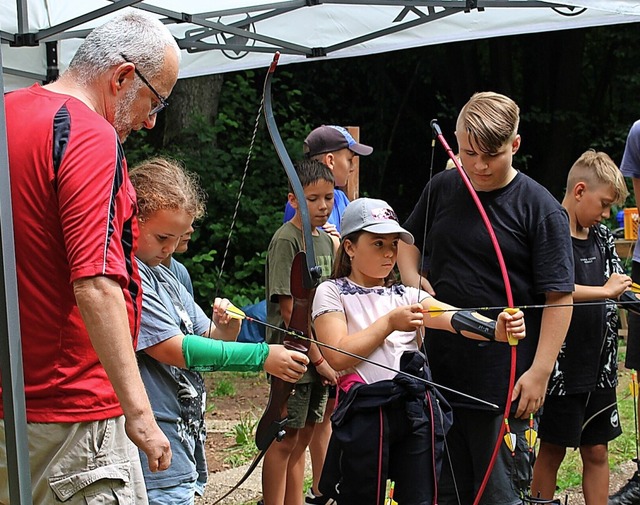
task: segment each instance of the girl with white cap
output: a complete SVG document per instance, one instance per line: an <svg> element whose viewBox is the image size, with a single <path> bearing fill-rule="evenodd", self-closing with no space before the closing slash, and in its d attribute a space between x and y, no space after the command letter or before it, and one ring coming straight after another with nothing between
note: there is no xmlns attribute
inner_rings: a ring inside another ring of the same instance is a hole
<svg viewBox="0 0 640 505"><path fill-rule="evenodd" d="M358 356L366 357L366 361L332 350L322 350L325 357L334 370L340 371L338 405L332 419L333 432L320 486L320 493L351 505L383 504L386 479L395 481L395 500L403 505L426 505L434 502L444 436L450 424L449 407L441 396L421 379L431 379L425 356L420 352L423 326L456 332L468 338L487 341L487 345L507 345L507 334L519 340L526 335L523 314L500 313L497 322L473 312L459 310L438 301L425 292L399 284L395 275L398 241L413 244L413 236L399 225L395 211L383 200L361 198L350 203L342 217L342 239L337 254L332 278L318 287L313 303L312 316L319 341Z"/></svg>

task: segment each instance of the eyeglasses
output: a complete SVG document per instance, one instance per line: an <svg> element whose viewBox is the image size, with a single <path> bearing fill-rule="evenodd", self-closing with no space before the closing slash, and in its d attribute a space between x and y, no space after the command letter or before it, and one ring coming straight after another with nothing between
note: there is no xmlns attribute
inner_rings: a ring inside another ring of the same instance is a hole
<svg viewBox="0 0 640 505"><path fill-rule="evenodd" d="M155 95L159 101L157 105L153 107L149 113L149 116L155 115L161 111L169 105L168 101L160 95L150 83L142 74L138 69L136 64L127 58L124 54L119 54L126 62L134 64L134 72L140 79L151 91Z"/></svg>

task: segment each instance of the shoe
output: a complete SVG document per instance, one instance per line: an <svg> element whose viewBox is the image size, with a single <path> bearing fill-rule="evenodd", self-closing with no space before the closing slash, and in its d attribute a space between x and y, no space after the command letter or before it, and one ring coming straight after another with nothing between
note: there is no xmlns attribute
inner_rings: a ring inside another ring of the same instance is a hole
<svg viewBox="0 0 640 505"><path fill-rule="evenodd" d="M640 505L640 477L636 471L633 476L629 480L622 488L613 495L609 497L608 505Z"/></svg>
<svg viewBox="0 0 640 505"><path fill-rule="evenodd" d="M336 505L337 503L336 501L330 498L324 498L322 495L318 496L314 494L310 487L305 496L305 505Z"/></svg>

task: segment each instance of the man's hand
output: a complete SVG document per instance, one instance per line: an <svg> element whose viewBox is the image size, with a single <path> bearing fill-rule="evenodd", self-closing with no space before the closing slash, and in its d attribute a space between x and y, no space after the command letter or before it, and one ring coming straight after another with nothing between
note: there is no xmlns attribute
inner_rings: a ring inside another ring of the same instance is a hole
<svg viewBox="0 0 640 505"><path fill-rule="evenodd" d="M142 416L132 419L125 418L125 426L126 432L131 441L141 450L145 453L148 459L149 469L153 472L165 470L170 466L172 455L170 444L166 436L159 427L154 419L146 419Z"/></svg>
<svg viewBox="0 0 640 505"><path fill-rule="evenodd" d="M145 388L141 378L133 347L126 308L121 287L112 279L102 276L79 279L73 285L78 306L93 346L113 386L125 416L125 429L131 441L148 455L150 471L164 470L169 467L171 460L171 448L168 440L155 421Z"/></svg>

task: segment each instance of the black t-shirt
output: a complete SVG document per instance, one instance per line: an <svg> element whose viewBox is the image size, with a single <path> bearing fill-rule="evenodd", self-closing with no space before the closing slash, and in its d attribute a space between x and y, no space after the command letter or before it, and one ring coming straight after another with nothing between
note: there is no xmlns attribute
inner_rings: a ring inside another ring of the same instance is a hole
<svg viewBox="0 0 640 505"><path fill-rule="evenodd" d="M416 245L420 250L427 217L425 253L429 264L429 279L439 300L461 307L492 306L507 306L505 287L493 245L479 213L459 174L453 170L437 174L427 186L413 212L403 226L417 237ZM494 191L477 193L494 229L504 257L516 306L545 303L545 292L572 292L574 287L574 269L569 227L567 214L554 197L543 187L521 172L507 186ZM434 380L450 387L501 405L506 402L510 365L510 347L503 343L474 341L446 331L427 330L426 345ZM528 336L517 345L517 378L530 367L537 347L542 310L528 309L525 315ZM447 398L452 404L478 408L485 407L448 393ZM484 312L489 317L497 318L497 312Z"/></svg>
<svg viewBox="0 0 640 505"><path fill-rule="evenodd" d="M581 307L578 302L574 307L570 326L552 376L552 381L558 394L586 392L594 388L598 374L598 366L603 343L604 329L604 306L598 306L590 305ZM588 286L601 286L605 284L604 271L604 259L592 232L587 240L572 238L575 266L575 272L576 284Z"/></svg>
<svg viewBox="0 0 640 505"><path fill-rule="evenodd" d="M611 388L617 386L617 324L618 320L615 303L610 301L605 305L589 305L581 307L579 303L574 307L570 326L549 382L548 394L555 395L573 394L593 391L597 388ZM588 286L603 286L613 272L623 273L622 267L616 253L612 234L604 225L597 225L589 228L589 234L587 240L572 239L575 265L576 284Z"/></svg>

